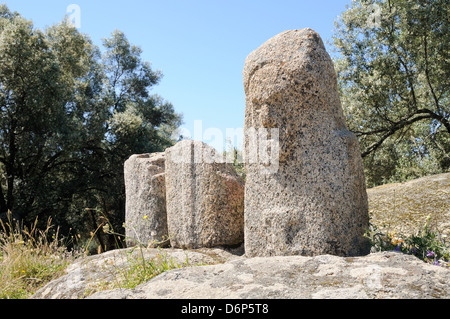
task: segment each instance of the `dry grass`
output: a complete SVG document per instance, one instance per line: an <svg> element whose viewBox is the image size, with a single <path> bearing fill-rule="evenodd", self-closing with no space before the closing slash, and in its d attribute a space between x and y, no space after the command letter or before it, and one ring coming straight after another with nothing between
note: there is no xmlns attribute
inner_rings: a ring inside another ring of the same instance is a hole
<svg viewBox="0 0 450 319"><path fill-rule="evenodd" d="M0 299L25 299L31 296L34 292L47 283L63 274L64 270L75 258L75 254L67 252L67 249L62 245L58 239L58 231L53 230L51 224L51 220L49 220L45 231L41 231L36 228L37 221L29 229L25 227L21 228L16 224L10 222L6 224L0 221Z"/></svg>
<svg viewBox="0 0 450 319"><path fill-rule="evenodd" d="M371 222L379 228L408 235L416 233L422 227L428 216L432 216L430 226L441 233L450 236L450 173L436 175L429 176L404 183L389 184L370 189L368 191Z"/></svg>

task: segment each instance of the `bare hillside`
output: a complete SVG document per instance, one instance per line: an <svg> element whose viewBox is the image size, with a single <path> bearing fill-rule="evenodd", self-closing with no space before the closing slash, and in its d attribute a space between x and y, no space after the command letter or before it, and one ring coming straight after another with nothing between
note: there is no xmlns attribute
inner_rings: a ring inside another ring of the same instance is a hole
<svg viewBox="0 0 450 319"><path fill-rule="evenodd" d="M450 172L445 174L433 175L403 183L389 184L370 189L368 190L369 204L369 211L372 219L372 223L379 227L405 234L413 234L422 226L429 215L431 216L431 225L435 227L444 234L450 235Z"/></svg>

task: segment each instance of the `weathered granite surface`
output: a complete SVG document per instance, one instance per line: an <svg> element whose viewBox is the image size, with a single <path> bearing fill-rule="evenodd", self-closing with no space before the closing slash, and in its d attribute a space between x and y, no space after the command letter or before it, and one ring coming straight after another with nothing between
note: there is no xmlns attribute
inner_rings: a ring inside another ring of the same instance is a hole
<svg viewBox="0 0 450 319"><path fill-rule="evenodd" d="M125 221L126 239L128 245L138 244L156 246L161 242L167 241L168 235L165 186L165 157L164 153L156 153L152 154L133 155L125 162L124 169L124 173L126 193L126 217Z"/></svg>
<svg viewBox="0 0 450 319"><path fill-rule="evenodd" d="M51 282L37 292L32 299L77 299L81 298L100 299L169 299L173 298L190 299L329 299L359 299L406 299L417 298L450 299L450 268L427 264L415 257L396 252L387 252L375 253L362 257L342 257L327 255L313 257L295 256L260 257L248 258L243 255L243 247L233 250L219 248L188 251L177 249L144 249L145 259L165 257L179 264L184 268L167 271L133 289L120 289L99 291L103 285L116 280L118 270L132 266L131 260L140 254L140 249L128 249L112 251L76 262L68 268L65 275ZM190 265L184 265L187 259Z"/></svg>
<svg viewBox="0 0 450 319"><path fill-rule="evenodd" d="M450 270L424 263L415 257L393 252L384 252L356 258L327 255L312 257L295 256L277 257L236 258L224 264L210 266L187 268L169 271L131 290L115 290L96 293L89 298L96 299L168 299L172 298L193 299L325 299L371 299L450 298Z"/></svg>
<svg viewBox="0 0 450 319"><path fill-rule="evenodd" d="M52 281L38 291L31 299L77 299L84 298L106 287L120 279L120 274L123 269L131 269L137 262L141 262L142 252L145 260L159 260L161 257L182 267L193 266L204 264L212 264L223 263L239 256L224 249L201 249L193 251L186 251L179 249L167 249L145 248L141 249L135 247L125 249L110 251L100 255L92 256L80 260L68 267L64 276Z"/></svg>
<svg viewBox="0 0 450 319"><path fill-rule="evenodd" d="M223 162L221 155L213 148L205 143L198 141L185 140L166 150L166 195L168 228L171 246L175 248L193 248L240 245L244 238L244 182L231 165Z"/></svg>

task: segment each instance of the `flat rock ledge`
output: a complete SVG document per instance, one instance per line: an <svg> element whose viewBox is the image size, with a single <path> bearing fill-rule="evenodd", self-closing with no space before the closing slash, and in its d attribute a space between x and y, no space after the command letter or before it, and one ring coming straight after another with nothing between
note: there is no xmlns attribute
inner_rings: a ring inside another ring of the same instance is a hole
<svg viewBox="0 0 450 319"><path fill-rule="evenodd" d="M144 248L142 250L137 247L122 249L110 251L102 254L83 258L72 264L66 270L66 274L52 281L36 292L31 299L82 299L87 297L98 291L103 291L119 280L120 276L124 269L130 269L140 263L143 254L145 260L156 260L161 259L168 263L176 264L180 267L197 267L201 265L210 265L224 263L236 258L243 253L243 248L227 249L214 248L208 249L204 248L193 250L172 249Z"/></svg>
<svg viewBox="0 0 450 319"><path fill-rule="evenodd" d="M33 298L52 298L67 299L76 298L103 299L336 299L450 299L450 269L427 264L413 256L392 252L375 253L362 257L340 257L328 255L312 257L293 256L289 257L262 257L248 258L219 249L212 249L189 252L171 249L166 252L174 258L182 262L188 256L191 262L215 263L215 265L182 268L168 271L133 289L120 289L101 291L85 296L88 281L85 264L74 264L68 270L68 274L50 283L39 291ZM117 252L110 252L108 256L97 257L86 264L91 264L91 272L96 268L96 272L106 276L108 272L92 266L107 264L111 258L117 258ZM149 255L157 253L157 250L150 250ZM78 276L72 275L78 271Z"/></svg>

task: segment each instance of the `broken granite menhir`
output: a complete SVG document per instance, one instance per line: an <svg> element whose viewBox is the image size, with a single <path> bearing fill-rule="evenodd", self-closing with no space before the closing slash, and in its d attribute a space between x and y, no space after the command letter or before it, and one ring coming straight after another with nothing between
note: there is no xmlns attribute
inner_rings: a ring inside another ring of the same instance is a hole
<svg viewBox="0 0 450 319"><path fill-rule="evenodd" d="M133 155L125 162L124 171L126 194L126 216L125 220L126 240L129 246L138 244L152 247L159 246L164 246L169 244L168 239L165 186L165 157L164 153L156 153L152 154Z"/></svg>
<svg viewBox="0 0 450 319"><path fill-rule="evenodd" d="M224 163L223 158L214 148L200 141L185 140L166 150L166 192L168 229L171 246L176 248L193 249L204 247L208 248L220 246L232 246L242 244L244 237L244 183L231 164Z"/></svg>

